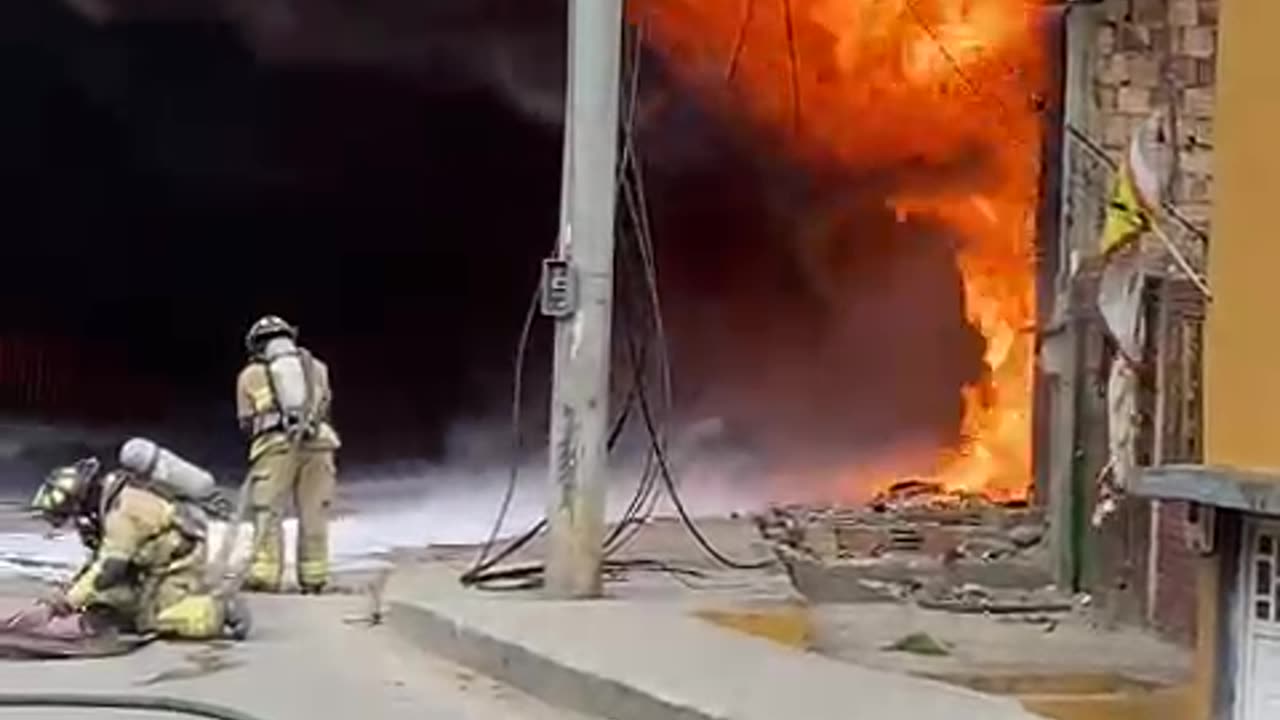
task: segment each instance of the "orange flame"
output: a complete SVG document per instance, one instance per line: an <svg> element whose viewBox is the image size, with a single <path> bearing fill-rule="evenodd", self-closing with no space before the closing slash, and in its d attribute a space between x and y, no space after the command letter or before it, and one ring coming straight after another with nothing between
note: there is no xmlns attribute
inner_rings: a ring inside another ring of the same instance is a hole
<svg viewBox="0 0 1280 720"><path fill-rule="evenodd" d="M935 477L950 489L963 489L1009 500L1026 496L1031 478L1030 457L1033 336L1025 331L1034 323L1034 224L1039 192L1040 116L1033 100L1040 93L1045 60L1036 24L1038 8L1024 0L629 0L629 15L687 83L803 158L867 170L910 168L934 181L904 183L887 202L900 219L916 215L946 224L958 238L957 265L963 282L966 318L985 338L986 379L962 390L964 407L959 446L940 453Z"/></svg>

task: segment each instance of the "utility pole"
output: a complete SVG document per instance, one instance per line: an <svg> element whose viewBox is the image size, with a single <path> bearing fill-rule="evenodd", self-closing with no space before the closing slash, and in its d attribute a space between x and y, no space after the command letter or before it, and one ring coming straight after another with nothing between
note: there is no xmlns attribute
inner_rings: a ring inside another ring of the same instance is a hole
<svg viewBox="0 0 1280 720"><path fill-rule="evenodd" d="M546 589L551 598L566 599L596 597L602 593L601 571L607 463L605 437L607 433L612 311L617 149L623 0L569 0L569 41L560 232L557 257L544 263L542 311L556 317L550 449L549 551L546 569Z"/></svg>

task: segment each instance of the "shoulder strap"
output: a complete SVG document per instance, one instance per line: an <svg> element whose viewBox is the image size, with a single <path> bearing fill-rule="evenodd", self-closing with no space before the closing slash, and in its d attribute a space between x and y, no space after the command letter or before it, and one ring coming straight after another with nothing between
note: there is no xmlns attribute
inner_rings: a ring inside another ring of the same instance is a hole
<svg viewBox="0 0 1280 720"><path fill-rule="evenodd" d="M277 411L281 411L280 404L280 396L269 366L265 359L256 361L256 363L261 369L264 380L271 394L271 401Z"/></svg>
<svg viewBox="0 0 1280 720"><path fill-rule="evenodd" d="M132 480L132 475L120 470L112 470L103 479L104 484L99 504L99 517L104 521L111 508Z"/></svg>
<svg viewBox="0 0 1280 720"><path fill-rule="evenodd" d="M306 348L298 347L304 378L305 392L304 405L307 415L303 422L309 425L316 420L315 416L316 412L315 363L314 356Z"/></svg>

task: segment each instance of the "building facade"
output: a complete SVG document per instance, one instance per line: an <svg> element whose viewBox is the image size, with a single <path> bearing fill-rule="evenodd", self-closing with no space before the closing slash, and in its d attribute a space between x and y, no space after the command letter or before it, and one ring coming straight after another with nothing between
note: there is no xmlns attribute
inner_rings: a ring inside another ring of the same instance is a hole
<svg viewBox="0 0 1280 720"><path fill-rule="evenodd" d="M1280 146L1273 140L1280 114L1280 64L1274 60L1280 5L1242 0L1109 0L1069 9L1065 120L1096 147L1077 140L1064 152L1064 252L1075 253L1071 267L1088 266L1108 194L1101 186L1136 125L1155 112L1162 116L1172 159L1164 208L1155 213L1170 242L1188 258L1196 273L1207 274L1211 297L1196 290L1170 262L1170 251L1147 232L1148 342L1142 377L1140 462L1147 468L1132 479L1121 508L1109 521L1060 553L1080 585L1096 592L1121 615L1137 616L1196 648L1193 718L1253 720L1280 717L1280 441L1280 339L1268 321L1280 298L1273 270L1280 266L1280 245L1271 236L1272 189L1280 186ZM1053 468L1062 476L1054 517L1070 514L1059 507L1090 504L1091 479L1104 461L1091 427L1105 418L1089 388L1077 391L1069 463L1060 451ZM1076 321L1071 382L1088 385L1092 359L1089 322ZM1058 305L1086 317L1089 292L1078 292Z"/></svg>
<svg viewBox="0 0 1280 720"><path fill-rule="evenodd" d="M1172 212L1161 212L1161 229L1198 273L1203 273L1208 236L1213 230L1215 100L1218 82L1219 8L1218 0L1104 0L1064 6L1064 95L1062 104L1061 205L1054 311L1056 332L1045 338L1041 362L1050 384L1053 437L1048 450L1048 485L1060 582L1091 593L1117 621L1146 623L1188 645L1195 637L1194 555L1187 550L1183 523L1190 509L1186 503L1127 497L1111 517L1096 527L1089 518L1098 501L1098 480L1107 464L1106 411L1107 334L1096 310L1101 231L1113 180L1137 127L1157 115L1169 160L1164 199ZM1201 368L1205 298L1177 267L1164 243L1149 233L1142 240L1147 273L1146 354L1140 373L1138 461L1146 466L1203 460Z"/></svg>

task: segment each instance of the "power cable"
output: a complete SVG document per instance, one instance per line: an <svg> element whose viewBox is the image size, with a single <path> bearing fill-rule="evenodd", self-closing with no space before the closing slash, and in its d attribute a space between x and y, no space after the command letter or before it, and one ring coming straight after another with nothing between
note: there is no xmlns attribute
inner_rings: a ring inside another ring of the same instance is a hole
<svg viewBox="0 0 1280 720"><path fill-rule="evenodd" d="M722 564L733 569L748 570L761 569L775 564L772 559L750 562L740 562L729 557L716 548L704 535L687 511L676 486L669 467L664 450L656 442L656 432L646 398L641 394L640 403L641 413L653 444L653 451L657 460L659 472L669 496L682 522L697 544L711 557Z"/></svg>
<svg viewBox="0 0 1280 720"><path fill-rule="evenodd" d="M605 556L608 557L614 554L634 536L652 514L658 495L653 452L649 451L645 455L644 466L634 494L627 508L620 519L613 527L605 540ZM628 342L634 358L634 338L628 332ZM637 374L637 386L642 388L643 377Z"/></svg>
<svg viewBox="0 0 1280 720"><path fill-rule="evenodd" d="M620 307L626 319L626 335L633 376L627 402L618 417L609 438L608 447L612 449L618 440L625 420L637 401L646 419L645 428L649 436L650 449L646 456L646 467L628 508L605 541L606 558L616 553L636 535L646 519L651 516L661 496L657 470L665 465L665 449L647 395L648 390L645 378L648 362L647 343L637 341L630 305L637 301L627 289L631 284L625 284ZM516 590L539 587L545 567L542 563L527 563L505 568L494 567L530 541L546 526L545 518L528 532L514 541L505 549L464 575L463 583L492 590ZM603 567L607 570L657 569L670 572L675 577L680 573L661 561L644 559L606 560ZM643 232L639 230L629 235L636 241L636 250L645 269L642 273L647 279L655 277L652 253L641 248ZM714 549L700 531L695 526L691 532L704 546L712 547L714 560L742 567L750 567L741 563L736 563ZM642 228L637 213L628 214L634 229ZM666 471L668 492L675 486L668 467ZM623 254L624 267L633 267L625 258L630 256ZM692 523L685 511L682 519L687 523ZM668 367L669 361L664 357L658 360ZM652 448L658 448L663 454L657 455ZM684 504L677 499L681 511Z"/></svg>
<svg viewBox="0 0 1280 720"><path fill-rule="evenodd" d="M545 574L545 564L538 562L530 562L490 571L476 584L486 590L503 591L536 589L543 585ZM621 560L606 560L601 567L606 574L630 571L657 571L676 577L686 584L685 577L705 578L705 573L697 569L653 559L638 558Z"/></svg>
<svg viewBox="0 0 1280 720"><path fill-rule="evenodd" d="M658 346L659 364L665 410L669 412L673 405L673 387L671 379L670 356L657 281L656 262L643 177L635 145L635 126L630 123L624 128L624 172L622 177L623 193L640 257L652 312L653 328ZM711 557L722 564L735 569L759 569L772 564L772 560L752 563L744 563L734 560L716 548L700 530L687 511L681 498L667 458L663 434L657 428L646 392L639 392L641 412L650 441L652 457L656 464L658 472L682 522L700 547ZM651 513L656 504L656 495L646 514ZM634 337L629 335L629 342L634 342Z"/></svg>
<svg viewBox="0 0 1280 720"><path fill-rule="evenodd" d="M489 556L500 534L510 507L518 481L522 439L521 430L524 362L531 336L531 329L540 297L540 290L535 289L518 341L513 370L512 435L512 449L508 482L493 527L475 562L460 578L463 584L472 584L486 572L525 546L545 529L547 522L545 517L511 542L494 556ZM636 372L621 410L615 419L606 440L606 449L611 452L618 442L634 406L637 394L643 390L643 350L638 361L633 356ZM635 511L629 507L622 523L616 526L606 544L612 543L619 528L626 528ZM632 507L642 506L645 498L639 491L632 501Z"/></svg>
<svg viewBox="0 0 1280 720"><path fill-rule="evenodd" d="M742 18L739 24L734 43L726 69L725 77L728 82L734 78L742 53L745 48L746 34L754 16L755 0L744 0Z"/></svg>
<svg viewBox="0 0 1280 720"><path fill-rule="evenodd" d="M641 261L652 311L653 327L656 336L666 409L670 410L673 401L669 354L656 275L656 264L643 188L643 178L640 173L637 154L634 150L634 128L629 128L626 137L627 146L633 148L625 155L630 161L629 166L630 174L623 174L623 192ZM663 434L658 430L646 392L639 392L640 409L651 444L650 450L657 466L658 472L683 524L700 547L717 562L734 569L759 569L771 565L773 560L745 563L732 559L715 547L702 532L687 511L681 497L667 458ZM633 335L628 338L635 353Z"/></svg>
<svg viewBox="0 0 1280 720"><path fill-rule="evenodd" d="M459 579L465 585L472 585L504 577L503 571L489 572L496 566L530 543L547 527L545 516L495 555L488 555L496 543L510 505L519 477L518 471L521 448L519 431L522 405L518 397L522 394L524 358L529 339L533 313L526 315L516 355L513 388L516 397L513 401L513 450L511 460L511 470L501 506L490 534L476 561ZM635 405L635 399L643 386L641 373L643 365L637 364L637 372L622 409L615 419L606 441L607 450L612 451L618 442ZM614 529L627 527L628 519L634 516L634 511L629 508L622 523ZM643 505L643 498L639 492L632 502L632 507ZM536 292L530 309L536 308L538 296ZM613 543L614 534L606 542Z"/></svg>
<svg viewBox="0 0 1280 720"><path fill-rule="evenodd" d="M1010 110L1000 97L983 91L966 73L956 57L950 52L934 27L930 25L911 0L907 0L906 6L914 21L928 34L952 69L973 96L980 100L985 98L993 100L999 109L1002 120L1007 120ZM1179 247L1157 223L1151 222L1150 230L1162 244L1180 270L1205 298L1211 301L1213 296L1208 283ZM1099 158L1114 172L1118 164L1080 130L1069 123L1063 123L1069 138L1073 138L1080 142L1084 148ZM1197 227L1174 204L1162 199L1160 203L1162 209L1168 214L1185 230L1203 243L1207 241L1207 235Z"/></svg>
<svg viewBox="0 0 1280 720"><path fill-rule="evenodd" d="M647 449L641 477L637 485L637 489L627 510L620 521L614 527L606 541L606 557L612 556L635 537L654 512L661 494L657 481L655 457L651 450ZM628 353L633 367L637 372L634 385L642 393L647 390L642 369L646 366L647 336L645 345L641 346L637 344L634 323L627 323L625 335Z"/></svg>
<svg viewBox="0 0 1280 720"><path fill-rule="evenodd" d="M513 366L511 429L512 446L508 481L500 507L490 532L475 562L460 578L463 584L470 584L483 573L531 542L548 525L545 517L524 533L516 538L493 558L488 557L504 525L518 482L522 448L522 435L521 431L523 390L523 375L527 350L531 337L531 332L541 294L540 284L534 290L526 313L517 344ZM638 376L625 398L623 407L614 422L606 440L606 448L609 452L616 446L632 410L639 382ZM634 118L636 87L633 81L632 86L631 118ZM633 498L633 505L638 503Z"/></svg>
<svg viewBox="0 0 1280 720"><path fill-rule="evenodd" d="M646 451L645 463L636 490L618 522L614 524L604 541L606 557L614 551L624 532L642 522L645 504L653 492L654 484L652 455ZM623 409L629 413L640 393L645 392L644 372L647 362L647 347L638 350L634 338L633 325L630 321L629 302L619 304L626 333L628 354L633 375L631 390L627 397L627 407ZM633 300L624 293L624 300Z"/></svg>
<svg viewBox="0 0 1280 720"><path fill-rule="evenodd" d="M620 184L632 231L631 235L642 267L649 302L654 310L654 321L651 327L656 337L660 375L662 380L665 409L669 413L674 407L668 348L660 310L661 306L656 291L656 264L652 250L651 235L638 155L636 151L634 125L624 128L625 135L624 166ZM606 541L606 557L615 553L636 536L655 509L660 495L656 481L654 457L651 450L646 456L644 470L631 504ZM626 335L629 354L633 367L636 371L635 386L643 393L644 373L643 369L647 364L647 352L648 334L642 347L638 352L635 340L634 323L628 322ZM665 445L665 440L660 433L659 444ZM629 530L631 535L622 536Z"/></svg>
<svg viewBox="0 0 1280 720"><path fill-rule="evenodd" d="M484 565L488 559L488 555L500 534L517 486L522 447L522 434L521 430L523 389L523 375L526 354L532 333L532 329L541 297L541 286L537 285L532 295L524 319L517 344L514 361L511 416L511 451L508 481L498 512L491 530L469 574Z"/></svg>
<svg viewBox="0 0 1280 720"><path fill-rule="evenodd" d="M667 459L664 435L654 417L644 380L648 363L648 335L643 343L636 343L634 324L626 318L628 351L633 371L632 385L605 443L612 452L638 399L649 444L645 467L632 500L605 541L605 570L632 569L660 569L677 576L669 564L645 559L612 560L607 558L631 541L656 508L664 487L671 498L682 523L702 550L722 565L738 569L758 569L772 565L772 560L745 564L728 557L709 541L686 510ZM665 413L674 409L670 357L657 282L656 259L643 180L635 140L635 124L643 30L642 24L634 38L626 116L623 126L623 151L617 178L623 196L644 281L643 293L652 312L650 329L658 346L658 368ZM519 426L524 356L539 296L536 292L523 326L516 355L513 407L513 452L512 471L495 526L477 562L460 578L464 584L497 589L517 589L537 586L546 566L540 562L499 569L495 566L532 541L548 525L545 517L491 558L489 553L499 533L518 480ZM624 314L629 304L622 303Z"/></svg>
<svg viewBox="0 0 1280 720"><path fill-rule="evenodd" d="M788 49L788 56L791 91L793 130L798 130L801 123L801 105L798 50L796 41L792 2L791 0L782 0L786 37Z"/></svg>

